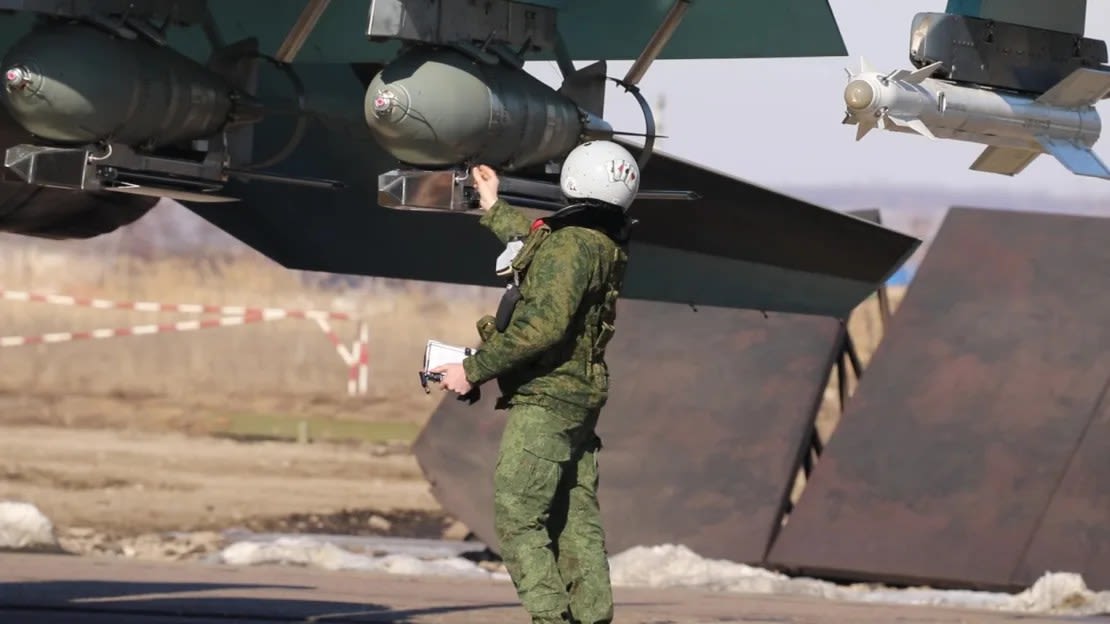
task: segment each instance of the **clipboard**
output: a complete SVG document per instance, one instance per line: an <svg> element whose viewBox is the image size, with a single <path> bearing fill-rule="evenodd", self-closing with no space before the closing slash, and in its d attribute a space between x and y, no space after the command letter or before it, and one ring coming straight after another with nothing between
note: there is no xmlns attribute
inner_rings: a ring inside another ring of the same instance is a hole
<svg viewBox="0 0 1110 624"><path fill-rule="evenodd" d="M435 368L448 364L455 364L462 363L463 360L474 353L474 348L456 346L434 340L428 340L425 352L423 370L426 373Z"/></svg>
<svg viewBox="0 0 1110 624"><path fill-rule="evenodd" d="M420 382L426 394L430 394L429 381L438 382L442 381L442 374L428 372L438 367L449 364L461 364L466 357L474 354L476 350L470 347L461 347L434 340L429 340L426 346L423 367L420 372ZM472 404L480 400L480 389L476 385L468 394L457 398Z"/></svg>

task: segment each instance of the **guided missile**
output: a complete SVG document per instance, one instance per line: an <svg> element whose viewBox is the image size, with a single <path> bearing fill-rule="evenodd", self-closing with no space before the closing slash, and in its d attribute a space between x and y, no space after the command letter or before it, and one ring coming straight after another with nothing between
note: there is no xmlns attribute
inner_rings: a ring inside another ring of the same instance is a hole
<svg viewBox="0 0 1110 624"><path fill-rule="evenodd" d="M1101 119L1094 105L1110 92L1110 72L1086 68L1079 68L1041 95L964 85L930 77L941 64L937 63L914 70L898 70L882 74L862 59L860 72L854 74L847 70L849 81L843 94L847 110L843 123L857 126L857 142L874 128L923 135L931 139L955 139L989 146L970 167L974 170L1009 175L1020 173L1041 153L1050 154L1074 174L1110 179L1110 171L1091 149L1101 134Z"/></svg>

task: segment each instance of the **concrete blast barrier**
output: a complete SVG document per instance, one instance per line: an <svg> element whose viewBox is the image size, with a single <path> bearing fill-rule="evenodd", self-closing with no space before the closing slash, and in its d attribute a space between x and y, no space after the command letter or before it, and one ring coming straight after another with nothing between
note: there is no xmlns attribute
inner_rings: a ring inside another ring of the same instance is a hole
<svg viewBox="0 0 1110 624"><path fill-rule="evenodd" d="M619 303L617 333L607 353L613 381L611 398L598 429L602 438L600 499L611 554L638 545L681 543L704 556L754 563L761 562L776 531L803 454L808 450L817 406L822 397L834 359L840 354L844 328L833 318L702 307L624 300ZM440 503L494 549L498 548L492 527L492 474L506 412L492 410L498 390L492 384L483 389L483 401L470 407L450 397L443 400L413 447Z"/></svg>
<svg viewBox="0 0 1110 624"><path fill-rule="evenodd" d="M1025 587L1048 570L1081 572L1093 589L1110 589L1110 498L1104 481L1110 470L1110 407L1107 403L1110 362L1110 219L956 208L950 211L798 504L769 553L769 564L803 573L860 580L1003 589Z"/></svg>

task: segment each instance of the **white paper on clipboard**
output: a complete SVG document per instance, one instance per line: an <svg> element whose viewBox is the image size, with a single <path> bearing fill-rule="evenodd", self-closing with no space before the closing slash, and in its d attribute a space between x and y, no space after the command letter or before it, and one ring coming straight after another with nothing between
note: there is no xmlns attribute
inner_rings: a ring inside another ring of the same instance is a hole
<svg viewBox="0 0 1110 624"><path fill-rule="evenodd" d="M463 347L451 345L430 339L427 343L424 362L424 371L427 372L441 366L448 364L456 364L460 363L467 357L474 353L474 349L470 347Z"/></svg>

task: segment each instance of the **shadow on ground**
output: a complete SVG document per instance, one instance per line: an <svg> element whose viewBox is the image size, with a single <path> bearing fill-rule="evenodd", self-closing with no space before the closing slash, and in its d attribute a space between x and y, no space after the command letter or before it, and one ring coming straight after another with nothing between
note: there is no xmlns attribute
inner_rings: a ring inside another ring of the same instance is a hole
<svg viewBox="0 0 1110 624"><path fill-rule="evenodd" d="M396 610L384 604L297 599L297 592L317 590L314 586L300 585L212 583L155 583L100 581L0 582L0 622L7 624L93 624L153 622L159 624L218 622L260 623L274 622L367 623L415 624L415 618L456 612L519 607L512 603L490 603L440 606L421 609ZM265 596L250 596L249 593L265 593ZM281 592L282 597L274 597L275 592Z"/></svg>

